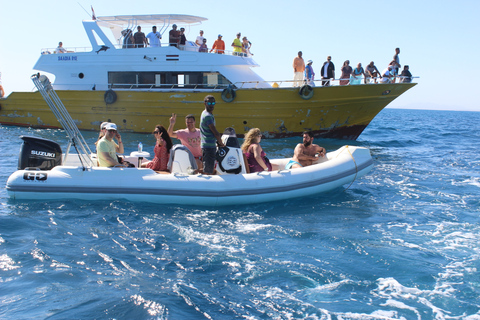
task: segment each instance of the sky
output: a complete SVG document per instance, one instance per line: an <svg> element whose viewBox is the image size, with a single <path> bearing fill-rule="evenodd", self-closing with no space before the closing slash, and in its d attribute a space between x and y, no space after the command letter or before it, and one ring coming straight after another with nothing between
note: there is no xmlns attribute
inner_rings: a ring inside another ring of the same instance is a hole
<svg viewBox="0 0 480 320"><path fill-rule="evenodd" d="M408 65L418 84L390 104L389 108L480 111L480 99L476 96L480 90L475 79L480 73L480 66L477 60L480 50L479 36L480 32L480 1L476 0L413 0L391 1L384 0L306 1L296 2L289 0L246 0L235 2L204 0L165 1L85 0L51 0L47 2L35 0L3 1L0 13L0 24L2 32L0 44L0 68L2 84L7 94L13 91L32 91L34 86L29 77L35 72L33 68L43 48L55 48L61 40L65 47L91 47L80 21L91 19L91 5L97 16L105 16L139 14L183 14L200 16L209 19L201 25L187 29L187 40L195 40L199 30L204 30L207 43L210 47L220 32L228 48L238 31L252 42L253 59L261 66L254 70L268 81L293 80L292 62L298 51L302 51L305 60L313 60L314 71L318 74L323 63L329 54L335 64L337 78L344 60L350 60L352 67L361 62L364 67L372 60L381 72L392 59L396 47L401 48L400 63ZM151 27L144 27L142 31L148 33Z"/></svg>

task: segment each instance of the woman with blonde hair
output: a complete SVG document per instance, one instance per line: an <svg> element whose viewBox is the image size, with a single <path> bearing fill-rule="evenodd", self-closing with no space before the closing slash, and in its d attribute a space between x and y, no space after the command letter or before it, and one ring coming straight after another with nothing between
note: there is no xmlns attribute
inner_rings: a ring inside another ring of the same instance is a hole
<svg viewBox="0 0 480 320"><path fill-rule="evenodd" d="M264 171L272 171L272 166L269 161L260 145L262 134L259 128L254 128L249 130L244 139L244 143L242 144L241 148L247 160L250 171L250 173Z"/></svg>

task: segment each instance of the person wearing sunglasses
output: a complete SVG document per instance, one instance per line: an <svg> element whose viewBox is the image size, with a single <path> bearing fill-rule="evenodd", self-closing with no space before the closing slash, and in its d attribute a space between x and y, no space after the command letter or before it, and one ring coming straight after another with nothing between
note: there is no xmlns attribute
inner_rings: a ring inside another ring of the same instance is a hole
<svg viewBox="0 0 480 320"><path fill-rule="evenodd" d="M105 132L103 137L98 141L97 146L97 156L98 162L100 167L113 167L117 166L126 167L123 165L119 162L117 157L117 153L124 154L124 149L120 134L118 133L116 124L112 123L107 123L105 126ZM118 144L112 139L117 138Z"/></svg>
<svg viewBox="0 0 480 320"><path fill-rule="evenodd" d="M210 175L214 173L214 169L216 149L216 145L223 147L224 145L221 139L221 136L215 126L215 119L213 115L214 108L216 103L215 98L211 95L207 95L204 99L205 110L202 112L200 125L201 139L202 156L203 164L203 173Z"/></svg>
<svg viewBox="0 0 480 320"><path fill-rule="evenodd" d="M171 149L173 145L172 141L166 129L161 125L157 125L153 131L153 135L156 141L154 149L154 156L153 160L146 163L142 164L142 168L143 167L149 168L157 172L168 172L168 163Z"/></svg>

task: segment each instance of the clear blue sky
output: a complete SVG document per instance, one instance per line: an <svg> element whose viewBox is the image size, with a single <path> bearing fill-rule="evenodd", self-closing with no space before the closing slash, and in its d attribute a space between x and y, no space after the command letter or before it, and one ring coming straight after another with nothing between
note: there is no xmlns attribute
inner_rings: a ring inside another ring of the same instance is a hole
<svg viewBox="0 0 480 320"><path fill-rule="evenodd" d="M361 1L356 0L328 1L247 0L235 2L206 0L162 1L90 0L89 2L64 0L42 1L25 0L21 1L4 1L0 13L0 24L2 32L0 51L0 69L3 86L7 93L11 91L30 91L34 87L29 78L33 72L32 67L38 58L42 48L54 48L62 40L65 47L82 47L90 46L80 21L91 17L82 8L90 12L90 4L94 7L97 16L137 14L185 14L201 16L210 19L200 26L192 28L186 38L192 41L197 36L198 30L203 29L210 46L219 33L223 33L227 48L239 30L251 40L254 58L261 67L256 70L265 80L288 80L293 78L292 61L299 50L303 51L305 59L312 59L314 70L318 73L327 55L331 55L338 71L347 58L355 66L359 61L364 65L373 60L379 69L383 70L392 59L396 46L401 48L400 61L402 65L408 64L412 73L419 77L417 86L392 103L389 107L402 108L459 110L480 111L480 99L476 96L480 91L476 80L480 68L477 60L480 50L479 38L480 30L480 1L469 0L447 1L443 0Z"/></svg>

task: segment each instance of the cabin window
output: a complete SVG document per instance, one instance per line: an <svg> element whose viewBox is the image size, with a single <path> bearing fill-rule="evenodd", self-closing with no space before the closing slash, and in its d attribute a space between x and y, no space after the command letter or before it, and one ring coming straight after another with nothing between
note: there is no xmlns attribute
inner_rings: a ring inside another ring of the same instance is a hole
<svg viewBox="0 0 480 320"><path fill-rule="evenodd" d="M174 88L221 88L231 84L224 76L216 72L187 72L183 73L175 72L108 72L108 81L111 88L128 88L132 89L143 88L147 89Z"/></svg>

